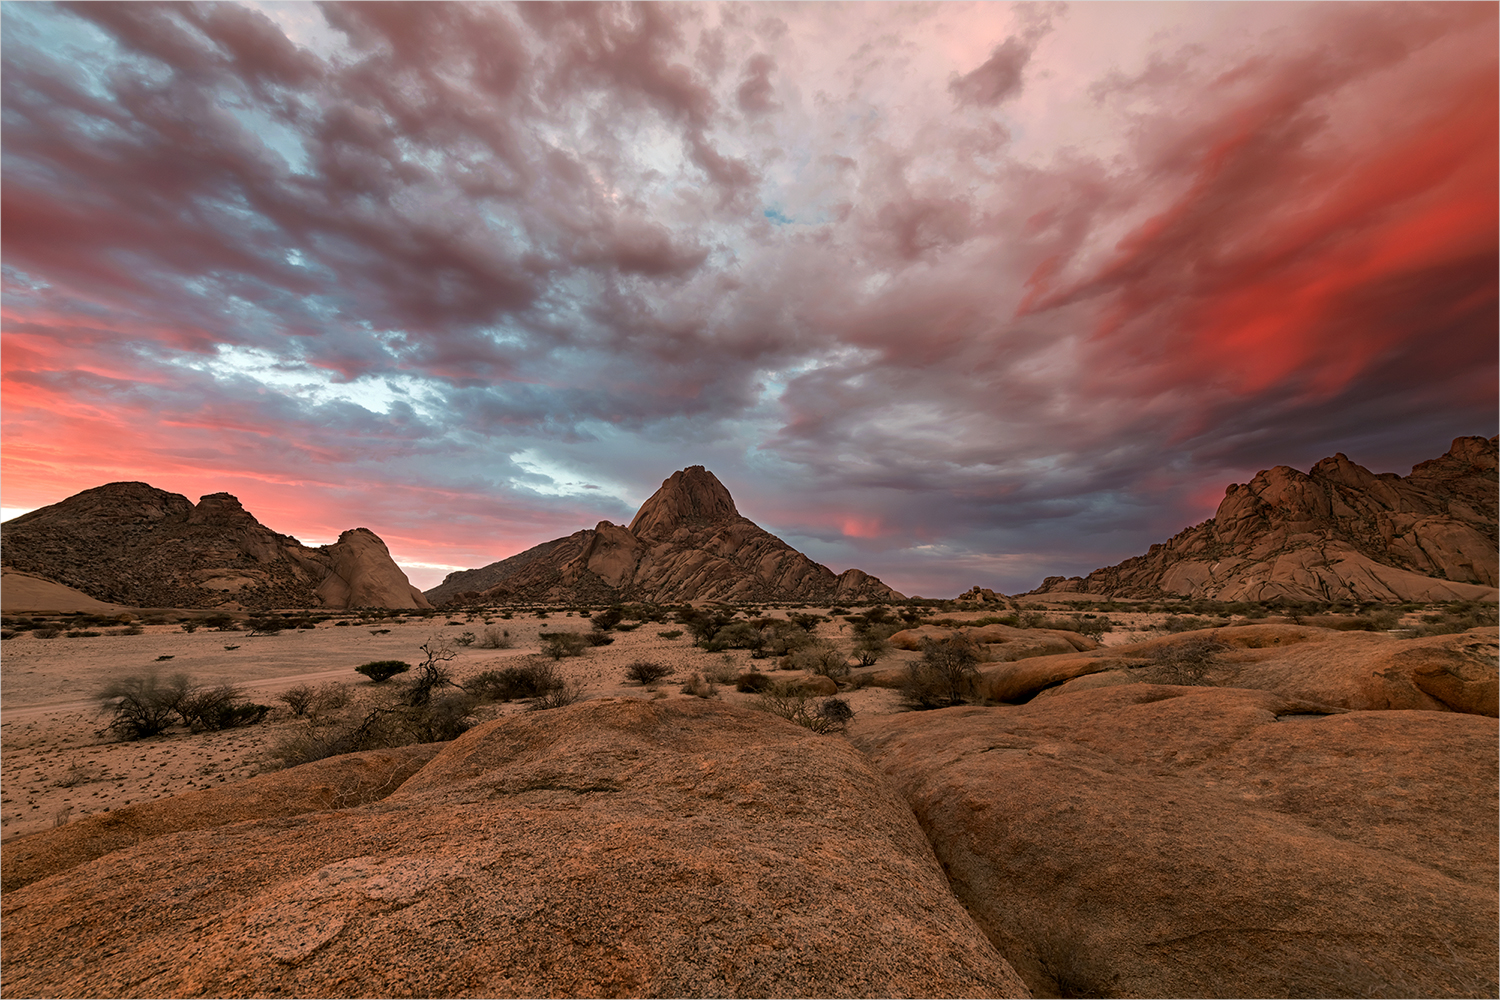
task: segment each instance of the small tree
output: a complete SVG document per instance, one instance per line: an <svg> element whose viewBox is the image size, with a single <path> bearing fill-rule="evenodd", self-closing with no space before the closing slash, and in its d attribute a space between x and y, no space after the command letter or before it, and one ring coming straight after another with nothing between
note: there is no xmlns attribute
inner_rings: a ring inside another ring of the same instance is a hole
<svg viewBox="0 0 1500 1000"><path fill-rule="evenodd" d="M410 664L397 660L379 660L366 663L355 668L357 672L367 677L375 684L383 683L398 674L408 672L411 668Z"/></svg>
<svg viewBox="0 0 1500 1000"><path fill-rule="evenodd" d="M111 720L104 729L128 740L139 739L159 734L170 726L182 696L182 690L171 682L163 682L156 673L152 672L122 678L112 681L100 690L97 696L104 710L113 714Z"/></svg>
<svg viewBox="0 0 1500 1000"><path fill-rule="evenodd" d="M927 709L960 704L971 694L978 675L977 667L980 657L978 648L972 640L961 635L939 642L929 640L922 642L922 660L910 664L902 690L903 699L912 707Z"/></svg>

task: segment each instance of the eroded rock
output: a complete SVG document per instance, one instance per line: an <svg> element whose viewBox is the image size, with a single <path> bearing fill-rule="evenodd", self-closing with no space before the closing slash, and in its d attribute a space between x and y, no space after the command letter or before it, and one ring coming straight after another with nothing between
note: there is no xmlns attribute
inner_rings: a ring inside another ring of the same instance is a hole
<svg viewBox="0 0 1500 1000"><path fill-rule="evenodd" d="M1497 862L1496 725L1490 718L1437 712L1358 712L1320 717L1269 692L1130 684L1034 701L1020 707L966 708L855 720L850 736L901 789L931 839L959 897L1031 988L1040 995L1165 996L1489 996L1496 991Z"/></svg>
<svg viewBox="0 0 1500 1000"><path fill-rule="evenodd" d="M691 699L598 701L483 724L447 746L394 792L368 804L187 830L124 846L3 895L5 983L14 995L838 996L861 995L1019 996L1026 989L955 899L911 812L852 747L759 712Z"/></svg>

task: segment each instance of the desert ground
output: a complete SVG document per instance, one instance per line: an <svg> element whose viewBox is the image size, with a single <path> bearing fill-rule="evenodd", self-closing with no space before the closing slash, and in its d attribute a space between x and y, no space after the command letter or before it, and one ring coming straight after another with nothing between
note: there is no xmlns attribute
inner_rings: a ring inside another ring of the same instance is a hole
<svg viewBox="0 0 1500 1000"><path fill-rule="evenodd" d="M279 766L270 751L302 723L275 697L298 684L344 683L356 696L376 692L353 668L382 658L421 663L420 645L437 638L457 654L448 665L456 681L539 654L542 632L589 630L589 619L571 613L518 610L507 620L500 612L443 614L430 618L348 618L270 635L200 628L189 634L177 623L100 629L100 636L42 638L27 631L5 640L0 658L0 836L7 840L125 805L237 781ZM757 699L722 681L754 666L775 672L775 660L752 660L746 650L710 652L694 647L690 633L667 639L663 634L684 629L679 624L646 622L632 630L614 632L615 642L557 662L564 679L581 683L584 697L687 698L679 689L693 672L721 678L714 696L727 702L753 704ZM274 707L262 723L218 732L191 732L178 726L157 737L124 742L103 729L109 720L94 696L109 680L155 670L164 676L183 672L200 684L237 684L251 700ZM867 686L839 693L857 715L904 712L896 690ZM1157 625L1165 614L1111 613L1116 629L1102 637L1106 644L1126 642ZM674 668L673 675L648 689L625 679L626 665L648 659ZM487 627L510 632L511 649L487 649L457 644L464 633L482 634ZM846 650L853 644L850 626L835 620L819 624L817 634ZM868 672L889 670L917 657L916 653L892 649ZM526 711L524 702L482 705L480 719ZM795 612L829 615L830 608L794 608ZM962 620L980 617L984 611L944 615ZM789 609L773 609L765 615L785 618Z"/></svg>

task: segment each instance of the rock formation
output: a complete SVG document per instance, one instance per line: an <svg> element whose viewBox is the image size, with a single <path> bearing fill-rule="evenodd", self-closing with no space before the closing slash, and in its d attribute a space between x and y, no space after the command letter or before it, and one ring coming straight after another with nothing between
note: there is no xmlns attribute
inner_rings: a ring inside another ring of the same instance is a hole
<svg viewBox="0 0 1500 1000"><path fill-rule="evenodd" d="M249 800L226 788L117 812L8 844L4 856L5 986L15 996L975 996L1026 996L1025 987L959 904L910 810L853 747L756 711L689 699L602 701L484 723L423 761L410 755L364 755L354 768L340 759L261 778ZM358 790L340 809L334 795L351 781ZM88 848L89 834L108 839L101 850ZM374 790L381 775L400 787Z"/></svg>
<svg viewBox="0 0 1500 1000"><path fill-rule="evenodd" d="M1443 457L1418 464L1407 478L1391 473L1375 475L1340 454L1318 462L1307 475L1283 465L1257 474L1249 483L1230 486L1214 517L1150 548L1148 553L1078 578L1049 577L1035 592L1073 592L1132 597L1184 596L1239 601L1274 599L1392 601L1496 600L1499 581L1496 438L1460 437Z"/></svg>
<svg viewBox="0 0 1500 1000"><path fill-rule="evenodd" d="M1269 692L1132 684L1034 701L1020 707L962 708L854 720L850 736L897 785L926 831L958 897L1037 996L1494 996L1497 986L1497 740L1494 720L1469 715L1414 711L1353 712L1320 717Z"/></svg>
<svg viewBox="0 0 1500 1000"><path fill-rule="evenodd" d="M264 527L228 493L206 495L195 506L185 497L134 481L97 487L3 523L0 556L7 569L34 574L108 603L138 607L214 607L232 601L243 607L337 607L430 608L390 556L383 542L366 528L346 530L335 544L313 548Z"/></svg>
<svg viewBox="0 0 1500 1000"><path fill-rule="evenodd" d="M425 595L433 602L519 600L589 602L644 601L662 603L701 600L752 601L819 601L902 600L903 596L857 568L836 575L739 514L727 489L701 465L674 472L639 510L627 528L607 521L485 567L453 573Z"/></svg>

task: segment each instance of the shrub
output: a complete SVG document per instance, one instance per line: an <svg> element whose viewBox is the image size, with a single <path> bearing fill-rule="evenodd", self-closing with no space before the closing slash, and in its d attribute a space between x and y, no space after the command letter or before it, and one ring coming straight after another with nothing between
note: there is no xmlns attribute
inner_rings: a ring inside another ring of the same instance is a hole
<svg viewBox="0 0 1500 1000"><path fill-rule="evenodd" d="M183 622L179 625L182 631L190 634L195 632L199 627L199 623L195 622Z"/></svg>
<svg viewBox="0 0 1500 1000"><path fill-rule="evenodd" d="M827 698L814 707L811 697L791 685L775 684L763 691L754 706L819 734L831 733L843 729L854 712L843 699Z"/></svg>
<svg viewBox="0 0 1500 1000"><path fill-rule="evenodd" d="M50 626L46 626L35 630L35 634L38 638L49 639L55 638L62 634L62 629Z"/></svg>
<svg viewBox="0 0 1500 1000"><path fill-rule="evenodd" d="M105 686L96 694L103 710L111 713L112 718L101 732L112 732L123 739L132 740L157 735L169 727L184 693L185 678L163 681L155 672L118 678Z"/></svg>
<svg viewBox="0 0 1500 1000"><path fill-rule="evenodd" d="M717 696L717 687L713 682L706 679L699 673L694 672L681 687L681 692L687 694L706 699Z"/></svg>
<svg viewBox="0 0 1500 1000"><path fill-rule="evenodd" d="M737 682L739 671L737 666L731 655L726 653L722 662L708 665L703 669L704 677L709 681L716 684L727 684Z"/></svg>
<svg viewBox="0 0 1500 1000"><path fill-rule="evenodd" d="M1226 648L1217 638L1210 636L1195 636L1156 650L1155 661L1169 684L1194 685L1201 683L1216 656Z"/></svg>
<svg viewBox="0 0 1500 1000"><path fill-rule="evenodd" d="M614 606L591 616L594 628L603 631L608 631L618 625L624 619L624 609L619 606Z"/></svg>
<svg viewBox="0 0 1500 1000"><path fill-rule="evenodd" d="M979 650L972 640L962 635L939 642L923 641L921 660L910 664L902 688L902 699L911 707L925 709L961 704L972 695L978 675Z"/></svg>
<svg viewBox="0 0 1500 1000"><path fill-rule="evenodd" d="M641 660L629 664L626 668L626 679L647 686L671 675L674 670L670 667L653 661Z"/></svg>
<svg viewBox="0 0 1500 1000"><path fill-rule="evenodd" d="M563 686L564 682L553 664L541 659L520 665L507 667L501 670L488 670L472 677L463 687L468 693L485 700L505 702L526 698L543 697Z"/></svg>
<svg viewBox="0 0 1500 1000"><path fill-rule="evenodd" d="M753 670L740 674L736 680L736 691L748 693L759 693L765 691L774 685L773 679L764 673Z"/></svg>
<svg viewBox="0 0 1500 1000"><path fill-rule="evenodd" d="M74 630L66 633L66 637L72 638L81 637L98 637L102 635L102 632L91 630Z"/></svg>
<svg viewBox="0 0 1500 1000"><path fill-rule="evenodd" d="M514 643L508 630L504 630L491 627L483 630L478 641L479 648L490 649L511 649Z"/></svg>
<svg viewBox="0 0 1500 1000"><path fill-rule="evenodd" d="M258 723L269 710L269 706L249 702L238 687L228 684L189 690L177 705L177 710L186 722L195 728L217 731Z"/></svg>
<svg viewBox="0 0 1500 1000"><path fill-rule="evenodd" d="M294 766L342 754L455 739L474 724L472 699L462 694L450 694L419 707L374 708L361 717L337 719L326 723L311 721L291 734L271 750L271 756L285 766Z"/></svg>
<svg viewBox="0 0 1500 1000"><path fill-rule="evenodd" d="M853 652L861 666L871 666L878 662L879 658L889 652L891 647L887 639L873 635L866 635L859 638L854 647Z"/></svg>
<svg viewBox="0 0 1500 1000"><path fill-rule="evenodd" d="M658 633L661 638L669 640L674 640L684 634L682 630L677 630L668 630Z"/></svg>
<svg viewBox="0 0 1500 1000"><path fill-rule="evenodd" d="M588 646L595 647L607 645L611 644L615 641L614 637L598 629L594 629L586 633L582 633L582 637L584 641Z"/></svg>
<svg viewBox="0 0 1500 1000"><path fill-rule="evenodd" d="M542 641L542 652L557 661L564 657L582 656L587 644L584 636L578 633L570 632L560 632L558 633L542 633L540 637Z"/></svg>
<svg viewBox="0 0 1500 1000"><path fill-rule="evenodd" d="M836 679L847 676L850 672L850 667L844 655L826 644L815 644L796 649L781 660L779 667L783 670L802 670Z"/></svg>
<svg viewBox="0 0 1500 1000"><path fill-rule="evenodd" d="M279 694L276 699L286 705L295 717L301 718L306 715L311 706L316 693L312 686L305 684L299 684Z"/></svg>
<svg viewBox="0 0 1500 1000"><path fill-rule="evenodd" d="M411 668L410 664L397 660L379 660L366 663L355 668L357 672L367 677L375 684L383 683L398 674L408 672Z"/></svg>
<svg viewBox="0 0 1500 1000"><path fill-rule="evenodd" d="M453 640L457 645L466 647L474 644L476 640L475 633L466 631Z"/></svg>
<svg viewBox="0 0 1500 1000"><path fill-rule="evenodd" d="M251 637L261 635L268 636L277 635L284 628L284 623L279 619L249 619L245 623Z"/></svg>
<svg viewBox="0 0 1500 1000"><path fill-rule="evenodd" d="M572 681L559 684L536 699L526 710L531 711L536 711L562 707L576 702L582 698L582 687L577 681Z"/></svg>

